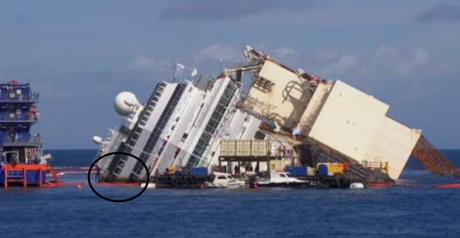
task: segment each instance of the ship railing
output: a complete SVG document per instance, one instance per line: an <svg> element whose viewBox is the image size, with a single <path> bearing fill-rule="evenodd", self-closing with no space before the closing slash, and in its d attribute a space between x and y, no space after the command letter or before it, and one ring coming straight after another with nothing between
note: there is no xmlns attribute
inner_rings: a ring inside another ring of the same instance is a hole
<svg viewBox="0 0 460 238"><path fill-rule="evenodd" d="M383 161L362 161L361 164L363 167L372 169L376 170L380 170L383 172L387 172L389 169L389 162Z"/></svg>
<svg viewBox="0 0 460 238"><path fill-rule="evenodd" d="M29 136L20 138L16 138L12 139L10 138L2 140L0 137L0 141L5 145L6 144L10 145L19 144L41 144L42 142L42 141L41 137L36 135L37 136Z"/></svg>
<svg viewBox="0 0 460 238"><path fill-rule="evenodd" d="M21 122L22 121L37 121L38 119L38 114L21 115L17 115L12 117L6 114L2 114L1 116L0 114L0 121L17 121Z"/></svg>
<svg viewBox="0 0 460 238"><path fill-rule="evenodd" d="M9 95L0 95L0 102L37 102L39 97L39 94L35 92L34 93L23 95L25 94L20 95L16 95L13 97L12 97Z"/></svg>

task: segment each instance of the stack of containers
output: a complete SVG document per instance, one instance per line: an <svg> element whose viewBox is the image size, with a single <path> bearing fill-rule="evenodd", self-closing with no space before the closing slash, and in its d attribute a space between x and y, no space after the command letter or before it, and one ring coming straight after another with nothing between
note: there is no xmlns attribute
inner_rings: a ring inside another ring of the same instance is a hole
<svg viewBox="0 0 460 238"><path fill-rule="evenodd" d="M205 167L196 167L192 168L191 172L192 176L204 177L208 175L208 169Z"/></svg>
<svg viewBox="0 0 460 238"><path fill-rule="evenodd" d="M236 140L222 140L220 146L220 155L223 156L235 156L236 154Z"/></svg>
<svg viewBox="0 0 460 238"><path fill-rule="evenodd" d="M257 156L259 157L264 156L291 156L294 154L293 149L289 147L273 141L267 140L222 140L220 144L220 156Z"/></svg>
<svg viewBox="0 0 460 238"><path fill-rule="evenodd" d="M236 155L239 156L251 156L251 140L237 140L236 143Z"/></svg>
<svg viewBox="0 0 460 238"><path fill-rule="evenodd" d="M344 163L319 163L317 168L318 170L318 174L321 176L331 176L342 175L349 171L349 165Z"/></svg>
<svg viewBox="0 0 460 238"><path fill-rule="evenodd" d="M270 141L266 140L252 140L251 147L251 155L254 156L266 156L270 154Z"/></svg>
<svg viewBox="0 0 460 238"><path fill-rule="evenodd" d="M286 171L290 173L289 174L295 177L306 177L308 175L307 171L307 167L292 167L290 168Z"/></svg>

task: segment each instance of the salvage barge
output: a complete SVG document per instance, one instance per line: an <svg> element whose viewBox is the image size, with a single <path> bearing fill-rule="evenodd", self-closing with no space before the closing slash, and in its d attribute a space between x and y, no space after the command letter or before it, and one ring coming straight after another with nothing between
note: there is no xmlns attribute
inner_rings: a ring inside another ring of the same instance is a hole
<svg viewBox="0 0 460 238"><path fill-rule="evenodd" d="M266 53L247 47L244 53L246 61L244 65L226 69L216 79L208 80L195 74L186 79L177 78L173 81L158 83L146 104L141 104L133 93L123 92L115 98L115 109L121 119L121 127L112 130L107 138L93 137L93 141L99 145L98 156L113 152L126 152L138 157L140 162L121 154L98 162L102 182L142 182L150 174L153 180L193 175L171 175L169 170L188 171L196 167L205 168L207 177L217 171L245 177L249 182L271 178L283 171L306 181L309 176L326 179L345 178L348 184L358 182L367 184L378 183L391 183L399 178L409 158L413 156L434 173L442 175L458 175L458 170L422 136L421 130L410 128L387 116L389 105L339 80L333 81L325 80L301 70L295 71L279 63ZM149 170L145 171L143 162ZM343 169L337 173L338 167Z"/></svg>

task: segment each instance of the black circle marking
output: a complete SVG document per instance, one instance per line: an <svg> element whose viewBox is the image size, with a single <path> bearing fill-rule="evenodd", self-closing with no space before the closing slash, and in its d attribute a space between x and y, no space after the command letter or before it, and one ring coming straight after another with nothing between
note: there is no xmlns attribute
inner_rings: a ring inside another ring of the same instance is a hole
<svg viewBox="0 0 460 238"><path fill-rule="evenodd" d="M124 152L111 152L101 156L94 161L93 162L89 168L87 175L88 184L91 189L96 195L104 200L117 203L121 203L130 201L135 199L144 193L147 188L149 184L150 173L148 168L147 166L141 159L134 155L130 153ZM98 162L108 156L114 155L118 155L116 154L130 156L138 161L142 164L146 171L147 179L145 185L140 192L133 196L125 199L114 199L106 197L97 192L95 188L93 186L91 180L91 172L93 168L97 163Z"/></svg>

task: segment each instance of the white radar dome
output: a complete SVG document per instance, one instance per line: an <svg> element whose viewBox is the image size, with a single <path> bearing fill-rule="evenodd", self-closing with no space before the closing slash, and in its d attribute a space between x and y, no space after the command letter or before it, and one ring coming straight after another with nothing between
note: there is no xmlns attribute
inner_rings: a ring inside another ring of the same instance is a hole
<svg viewBox="0 0 460 238"><path fill-rule="evenodd" d="M115 98L114 107L116 112L121 116L126 116L136 111L137 108L140 104L136 97L134 93L128 92L120 92Z"/></svg>

